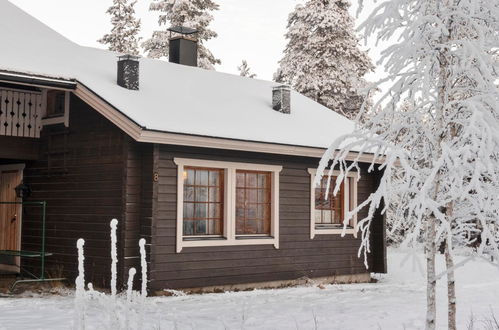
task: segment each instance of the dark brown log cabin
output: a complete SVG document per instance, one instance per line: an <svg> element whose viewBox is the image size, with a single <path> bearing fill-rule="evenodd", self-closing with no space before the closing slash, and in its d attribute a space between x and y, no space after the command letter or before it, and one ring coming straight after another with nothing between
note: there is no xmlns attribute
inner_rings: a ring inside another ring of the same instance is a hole
<svg viewBox="0 0 499 330"><path fill-rule="evenodd" d="M355 219L351 220L345 236L341 237L341 225L347 210L366 199L377 188L380 172L366 170L372 158L366 154L362 159L360 181L353 172L346 180L337 196L325 198L326 185L312 186L314 171L328 143L354 127L350 121L295 92L274 83L228 75L172 63L124 56L116 63L117 54L75 45L5 0L0 3L0 38L9 46L0 56L0 201L46 201L46 251L54 254L47 258L46 272L50 276L63 275L71 280L75 278L77 261L76 239L85 238L86 280L99 287L108 287L110 274L110 219L118 218L118 255L119 281L123 286L130 267L140 268L138 240L146 238L150 292L160 293L165 289L208 288L236 288L285 285L304 278L321 278L325 281L368 281L370 272L386 272L385 222L379 213L373 220L368 270L357 256L360 240L356 235ZM0 250L38 251L42 240L40 209L32 206L0 205ZM0 269L17 272L22 269L35 273L40 271L37 258L0 257ZM180 38L175 47L196 50L195 40ZM15 32L28 29L37 33L20 37ZM22 186L24 198L15 197Z"/></svg>
<svg viewBox="0 0 499 330"><path fill-rule="evenodd" d="M0 169L7 164L22 164L24 168L22 181L30 187L32 194L23 201L47 201L46 249L55 255L47 258L47 272L53 276L60 272L72 280L76 274L76 240L84 237L88 280L99 286L109 286L110 264L109 220L119 218L119 272L122 281L130 266L139 268L138 239L145 237L149 247L150 290L227 286L239 284L295 280L301 278L333 277L386 271L383 217L377 216L373 229L373 253L369 256L370 269L366 270L362 260L357 257L359 239L350 234L342 238L339 234L319 235L310 239L310 212L311 176L308 169L317 167L319 158L279 155L273 154L136 142L82 100L71 93L68 128L62 123L43 126L39 138L0 136ZM177 171L175 158L282 166L279 177L279 249L272 244L199 247L185 247L178 253L176 249L177 203ZM24 206L21 219L21 250L38 251L41 243L39 210ZM364 200L376 186L379 173L374 172L362 176L357 186L358 202ZM37 273L38 260L21 259L22 267Z"/></svg>

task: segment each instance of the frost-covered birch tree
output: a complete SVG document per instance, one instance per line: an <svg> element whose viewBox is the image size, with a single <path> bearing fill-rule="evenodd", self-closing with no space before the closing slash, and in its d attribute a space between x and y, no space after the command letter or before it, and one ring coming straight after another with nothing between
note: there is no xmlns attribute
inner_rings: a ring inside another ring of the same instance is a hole
<svg viewBox="0 0 499 330"><path fill-rule="evenodd" d="M125 54L138 55L139 51L138 43L140 39L138 35L140 31L141 23L140 19L135 19L135 11L134 7L137 1L123 0L113 0L113 5L106 11L111 17L112 28L110 33L103 36L98 42L108 45L109 50Z"/></svg>
<svg viewBox="0 0 499 330"><path fill-rule="evenodd" d="M246 60L242 60L242 61L241 65L237 67L240 76L244 77L255 78L256 76L256 74L252 73L250 68Z"/></svg>
<svg viewBox="0 0 499 330"><path fill-rule="evenodd" d="M222 62L214 56L209 49L205 46L205 42L213 38L217 37L217 33L208 27L213 20L213 16L209 13L220 8L213 0L153 0L150 6L150 10L160 12L158 22L160 27L163 26L163 30L154 31L152 37L144 42L142 45L148 57L155 58L168 57L169 53L169 44L170 32L166 30L171 26L182 26L192 28L197 30L198 46L198 65L203 68L213 70L215 64L219 64Z"/></svg>
<svg viewBox="0 0 499 330"><path fill-rule="evenodd" d="M360 50L358 40L355 33L354 20L348 11L350 4L350 0L310 0L303 4L298 5L288 18L287 45L284 51L284 57L279 61L280 65L274 77L276 81L291 85L294 89L333 110L352 118L358 113L363 102L365 94L362 90L367 86L363 76L374 68L366 52Z"/></svg>
<svg viewBox="0 0 499 330"><path fill-rule="evenodd" d="M359 253L366 257L370 250L369 240L371 223L376 209L383 207L383 212L391 205L396 204L396 218L390 230L403 228L405 245L413 247L424 241L427 267L427 306L426 329L436 329L436 280L447 274L448 290L448 323L450 329L455 329L456 305L453 252L457 246L470 248L477 255L488 253L498 257L499 193L499 90L497 86L499 66L494 57L498 55L499 35L499 2L486 0L388 0L378 5L360 27L367 36L374 35L380 40L396 41L383 51L381 61L390 76L388 89L374 107L384 106L351 133L333 142L321 161L319 176L329 163L345 174L350 171L360 171L358 161L348 162L347 157L352 152L359 155L356 159L367 153L373 153L375 160L370 168L383 170L378 189L350 213L345 222L362 208L368 208L368 215L357 223L363 237ZM435 268L436 249L439 244L445 244L446 273L437 275ZM410 106L401 107L402 100Z"/></svg>

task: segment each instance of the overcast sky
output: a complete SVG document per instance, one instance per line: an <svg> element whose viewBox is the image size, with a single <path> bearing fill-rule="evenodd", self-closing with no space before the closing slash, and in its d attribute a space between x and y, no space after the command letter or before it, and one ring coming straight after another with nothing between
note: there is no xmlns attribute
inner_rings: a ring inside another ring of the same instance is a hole
<svg viewBox="0 0 499 330"><path fill-rule="evenodd" d="M210 40L208 46L216 56L222 60L222 64L216 67L218 71L230 73L237 73L237 67L243 59L247 60L252 70L261 79L271 80L276 69L286 43L284 36L286 31L287 17L297 4L305 2L305 0L215 0L220 6L220 10L214 13L215 18L211 26L219 35L216 39ZM105 46L95 41L110 31L110 17L105 12L113 0L9 0L27 12L76 43L87 46L105 48ZM141 36L145 39L151 36L153 30L158 28L157 19L159 13L147 11L151 0L138 0L136 7L137 16L142 19L142 27ZM370 43L365 49L369 48L374 63L379 51ZM368 76L372 81L379 73Z"/></svg>

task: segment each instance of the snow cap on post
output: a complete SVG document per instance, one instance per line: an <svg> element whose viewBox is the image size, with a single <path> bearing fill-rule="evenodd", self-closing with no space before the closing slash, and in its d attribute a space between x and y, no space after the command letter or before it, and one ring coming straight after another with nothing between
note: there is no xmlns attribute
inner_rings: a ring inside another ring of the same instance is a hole
<svg viewBox="0 0 499 330"><path fill-rule="evenodd" d="M197 67L198 65L198 43L197 39L192 36L199 32L195 29L190 28L181 26L174 26L168 29L170 33L169 46L169 62L174 63Z"/></svg>
<svg viewBox="0 0 499 330"><path fill-rule="evenodd" d="M139 57L132 55L123 55L118 57L117 82L119 86L132 90L139 90Z"/></svg>
<svg viewBox="0 0 499 330"><path fill-rule="evenodd" d="M287 114L291 114L291 90L289 86L285 85L281 85L279 86L273 87L272 96L272 105L273 109L282 113Z"/></svg>

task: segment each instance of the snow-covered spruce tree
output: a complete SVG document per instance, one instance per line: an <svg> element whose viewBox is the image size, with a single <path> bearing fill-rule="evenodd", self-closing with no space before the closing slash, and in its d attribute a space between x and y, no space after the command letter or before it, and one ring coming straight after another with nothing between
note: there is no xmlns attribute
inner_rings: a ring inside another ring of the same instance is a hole
<svg viewBox="0 0 499 330"><path fill-rule="evenodd" d="M340 168L341 173L360 170L357 161L347 162L347 155L352 151L360 154L374 153L376 160L382 163L378 168L383 171L378 189L349 214L345 222L362 208L368 208L368 215L359 221L358 226L362 234L362 242L358 253L366 257L370 250L369 240L371 224L375 210L382 207L384 212L390 204L397 203L398 224L392 224L392 230L404 227L404 245L415 247L422 240L425 244L427 271L427 329L434 329L436 324L436 307L435 288L438 277L435 271L436 246L443 243L446 247L446 257L448 289L448 320L450 329L456 329L455 319L454 266L452 255L456 246L469 247L476 254L491 253L497 258L499 254L497 239L499 200L499 90L495 84L498 78L499 66L494 57L498 55L499 35L499 2L486 0L389 0L380 4L360 27L368 36L376 33L378 39L389 39L395 36L395 42L383 51L381 60L390 76L390 87L374 107L384 106L353 132L333 142L321 161L317 179L332 159L331 166ZM402 100L410 103L409 107L400 107ZM378 166L373 162L370 171Z"/></svg>
<svg viewBox="0 0 499 330"><path fill-rule="evenodd" d="M163 30L154 31L152 37L142 44L145 52L147 52L148 57L155 58L168 57L169 53L169 44L170 32L165 30L171 26L182 26L192 28L198 31L197 35L199 43L198 50L198 66L207 69L213 70L215 64L221 63L203 43L217 36L217 33L210 29L209 26L214 17L209 13L220 8L213 0L153 0L150 6L150 10L160 12L158 23L166 28Z"/></svg>
<svg viewBox="0 0 499 330"><path fill-rule="evenodd" d="M364 100L366 83L363 78L366 73L372 70L373 66L366 52L360 50L355 32L354 21L348 11L350 4L350 0L310 0L302 5L298 5L288 18L288 30L285 36L288 40L280 66L274 77L276 81L288 84L298 91L329 108L354 119Z"/></svg>
<svg viewBox="0 0 499 330"><path fill-rule="evenodd" d="M138 36L140 29L141 23L140 19L135 19L135 11L134 7L137 1L123 0L113 0L113 5L106 11L111 17L112 29L110 33L103 36L98 42L108 45L109 50L125 54L138 55L139 51L138 43L140 39Z"/></svg>
<svg viewBox="0 0 499 330"><path fill-rule="evenodd" d="M248 64L246 60L242 60L242 64L239 66L237 68L239 72L240 76L244 77L255 78L256 76L256 74L251 73L251 69Z"/></svg>

